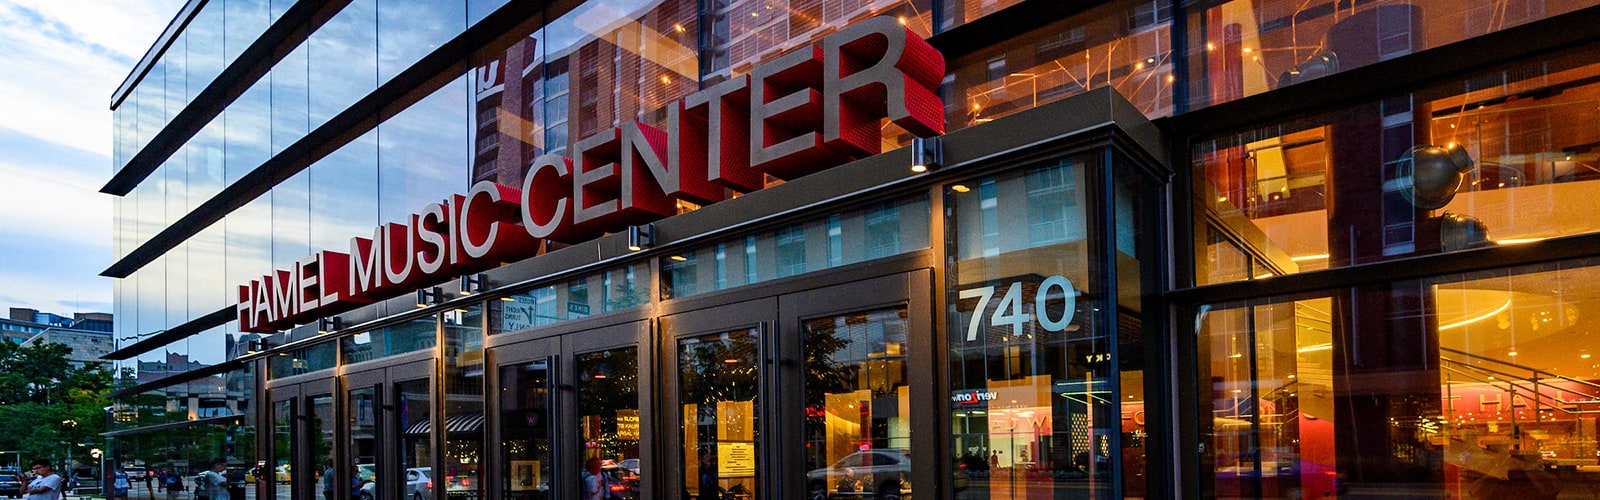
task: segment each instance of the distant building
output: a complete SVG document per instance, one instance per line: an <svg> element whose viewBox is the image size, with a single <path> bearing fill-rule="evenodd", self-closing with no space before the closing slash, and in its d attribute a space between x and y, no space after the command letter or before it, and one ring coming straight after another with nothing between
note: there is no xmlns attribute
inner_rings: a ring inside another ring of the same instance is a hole
<svg viewBox="0 0 1600 500"><path fill-rule="evenodd" d="M0 318L0 338L22 345L49 343L65 344L73 349L68 359L74 366L81 367L87 364L108 365L101 357L113 351L114 343L112 336L113 315L108 313L74 313L71 318L27 308L13 308L9 312L9 318Z"/></svg>

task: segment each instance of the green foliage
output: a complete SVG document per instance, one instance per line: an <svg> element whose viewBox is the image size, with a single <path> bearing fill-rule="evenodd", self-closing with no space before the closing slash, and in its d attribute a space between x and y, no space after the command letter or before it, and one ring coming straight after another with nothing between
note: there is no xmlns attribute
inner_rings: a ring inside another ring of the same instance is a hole
<svg viewBox="0 0 1600 500"><path fill-rule="evenodd" d="M10 342L0 341L0 421L8 431L0 433L0 449L21 451L23 463L40 457L55 460L69 459L83 463L92 462L91 449L103 446L100 434L106 431L106 418L103 408L109 404L106 396L112 385L112 372L98 367L75 368L66 360L72 349L62 344L43 344L24 347Z"/></svg>

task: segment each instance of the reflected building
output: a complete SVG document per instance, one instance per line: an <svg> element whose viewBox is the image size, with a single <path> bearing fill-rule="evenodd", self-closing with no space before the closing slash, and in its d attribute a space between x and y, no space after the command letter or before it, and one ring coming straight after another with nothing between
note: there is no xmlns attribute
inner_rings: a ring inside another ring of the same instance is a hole
<svg viewBox="0 0 1600 500"><path fill-rule="evenodd" d="M1600 362L1591 357L1600 316L1600 221L1590 200L1600 189L1598 6L1583 0L1459 4L1445 1L607 0L556 2L357 0L330 3L211 0L188 3L113 95L115 172L102 190L114 197L115 346L103 356L118 369L109 459L184 474L223 457L245 498L387 500L606 498L612 499L917 498L959 499L1420 497L1564 499L1600 491Z"/></svg>

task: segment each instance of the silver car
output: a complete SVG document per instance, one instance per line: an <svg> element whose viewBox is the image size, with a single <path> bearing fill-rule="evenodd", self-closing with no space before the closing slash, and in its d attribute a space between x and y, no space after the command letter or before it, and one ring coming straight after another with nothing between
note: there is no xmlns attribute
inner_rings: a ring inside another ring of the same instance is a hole
<svg viewBox="0 0 1600 500"><path fill-rule="evenodd" d="M431 467L421 467L419 468L408 468L405 472L405 484L403 498L410 500L428 500L432 498L433 482L431 478ZM360 488L360 500L377 500L376 486L374 481L368 481Z"/></svg>

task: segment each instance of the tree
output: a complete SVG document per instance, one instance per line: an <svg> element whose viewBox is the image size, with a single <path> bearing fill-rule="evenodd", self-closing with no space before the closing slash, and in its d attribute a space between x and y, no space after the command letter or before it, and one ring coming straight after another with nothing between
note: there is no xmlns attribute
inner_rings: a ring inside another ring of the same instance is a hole
<svg viewBox="0 0 1600 500"><path fill-rule="evenodd" d="M90 452L106 429L105 407L109 405L107 397L112 385L112 373L98 366L74 367L66 360L72 348L61 344L41 344L24 346L0 340L0 420L11 432L0 432L0 449L21 451L24 462L37 458L68 459L79 462L93 461Z"/></svg>

